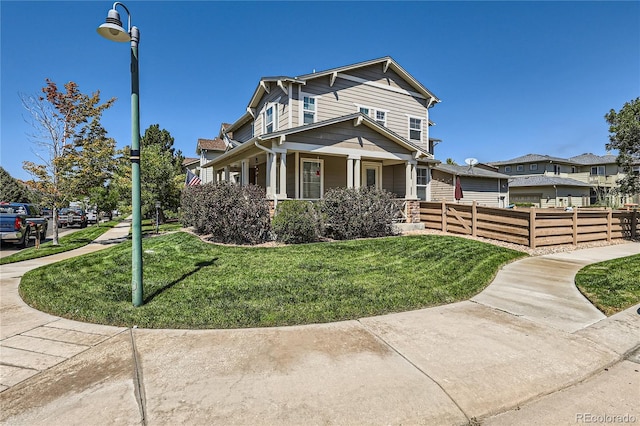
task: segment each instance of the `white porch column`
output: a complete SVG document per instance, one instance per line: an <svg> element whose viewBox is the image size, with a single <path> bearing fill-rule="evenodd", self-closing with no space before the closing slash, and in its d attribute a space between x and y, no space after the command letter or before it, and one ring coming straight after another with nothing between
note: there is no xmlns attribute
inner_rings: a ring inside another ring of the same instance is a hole
<svg viewBox="0 0 640 426"><path fill-rule="evenodd" d="M411 197L413 198L417 198L417 164L418 163L415 162L411 163Z"/></svg>
<svg viewBox="0 0 640 426"><path fill-rule="evenodd" d="M276 173L277 171L276 166L276 162L277 158L275 153L273 154L267 153L267 163L268 161L267 170L267 183L266 181L267 189L267 195L272 197L276 195L276 180L277 178Z"/></svg>
<svg viewBox="0 0 640 426"><path fill-rule="evenodd" d="M280 194L278 194L280 198L287 198L287 190L286 186L287 182L286 180L287 176L286 163L287 163L286 158L286 150L280 153L280 168L279 172L280 174L279 178L280 190Z"/></svg>
<svg viewBox="0 0 640 426"><path fill-rule="evenodd" d="M412 164L408 161L407 160L405 167L405 198L408 198L406 199L412 198L412 190L413 186L412 179Z"/></svg>
<svg viewBox="0 0 640 426"><path fill-rule="evenodd" d="M354 167L354 163L353 158L348 157L350 158L347 158L347 188L353 188Z"/></svg>
<svg viewBox="0 0 640 426"><path fill-rule="evenodd" d="M361 160L357 157L354 162L353 179L354 184L353 184L355 188L360 188L361 186Z"/></svg>
<svg viewBox="0 0 640 426"><path fill-rule="evenodd" d="M294 162L295 160L294 171L295 176L294 183L295 183L294 196L295 200L300 198L300 165L299 152L296 151L294 154Z"/></svg>
<svg viewBox="0 0 640 426"><path fill-rule="evenodd" d="M249 180L249 167L248 160L242 160L241 163L241 184L242 186L246 186L248 184Z"/></svg>
<svg viewBox="0 0 640 426"><path fill-rule="evenodd" d="M230 166L225 166L224 171L224 180L227 182L231 181L230 180Z"/></svg>

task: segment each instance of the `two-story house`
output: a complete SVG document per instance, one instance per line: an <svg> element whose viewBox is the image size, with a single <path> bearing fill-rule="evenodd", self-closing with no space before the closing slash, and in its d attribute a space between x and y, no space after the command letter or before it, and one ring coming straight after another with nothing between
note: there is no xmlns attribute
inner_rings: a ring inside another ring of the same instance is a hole
<svg viewBox="0 0 640 426"><path fill-rule="evenodd" d="M597 204L606 204L614 206L618 206L628 201L626 197L622 197L616 193L617 182L622 176L614 155L607 155L601 156L588 153L568 158L551 157L547 155L531 154L504 161L493 162L489 163L498 168L499 172L510 176L509 187L511 203L529 203L542 207L565 207L572 206L581 207Z"/></svg>
<svg viewBox="0 0 640 426"><path fill-rule="evenodd" d="M217 179L231 180L234 173L240 184L254 183L266 188L267 197L274 200L295 199L320 199L330 188L371 186L388 190L400 198L411 200L428 199L432 167L439 162L433 157L433 142L429 137L429 109L440 100L389 56L377 59L295 77L281 76L261 78L248 104L246 112L234 123L221 126L219 137L226 143L227 151L201 167L210 168Z"/></svg>

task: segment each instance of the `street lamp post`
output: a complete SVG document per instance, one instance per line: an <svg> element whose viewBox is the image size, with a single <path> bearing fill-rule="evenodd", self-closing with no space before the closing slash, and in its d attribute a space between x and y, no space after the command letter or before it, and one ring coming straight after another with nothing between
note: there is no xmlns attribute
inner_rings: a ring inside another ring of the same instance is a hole
<svg viewBox="0 0 640 426"><path fill-rule="evenodd" d="M132 302L135 307L142 305L143 299L143 275L142 252L141 216L140 154L139 95L138 48L140 34L138 28L131 25L131 15L125 4L116 1L109 12L105 22L96 30L100 35L110 40L120 42L131 41L131 119L132 125L130 158L132 171ZM119 14L116 8L119 4L128 14L128 30L123 29Z"/></svg>

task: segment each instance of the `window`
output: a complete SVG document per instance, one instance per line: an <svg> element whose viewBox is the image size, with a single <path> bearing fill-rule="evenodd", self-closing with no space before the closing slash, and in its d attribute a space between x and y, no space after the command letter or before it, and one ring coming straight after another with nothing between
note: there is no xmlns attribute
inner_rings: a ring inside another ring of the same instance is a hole
<svg viewBox="0 0 640 426"><path fill-rule="evenodd" d="M516 171L519 172L525 171L524 170L524 165L517 165L516 167Z"/></svg>
<svg viewBox="0 0 640 426"><path fill-rule="evenodd" d="M553 171L555 175L560 175L561 171L561 169L559 165L553 165Z"/></svg>
<svg viewBox="0 0 640 426"><path fill-rule="evenodd" d="M428 168L422 167L416 167L417 179L417 195L420 200L426 200L427 194L427 186L429 182L429 172Z"/></svg>
<svg viewBox="0 0 640 426"><path fill-rule="evenodd" d="M273 132L277 130L277 121L276 117L277 113L277 109L275 104L270 104L266 109L264 113L264 133L269 133Z"/></svg>
<svg viewBox="0 0 640 426"><path fill-rule="evenodd" d="M381 189L382 185L381 179L382 171L382 164L373 162L362 162L362 174L361 178L363 187L369 187Z"/></svg>
<svg viewBox="0 0 640 426"><path fill-rule="evenodd" d="M384 111L376 110L375 117L375 121L384 126L386 126L386 112Z"/></svg>
<svg viewBox="0 0 640 426"><path fill-rule="evenodd" d="M370 110L369 108L365 107L361 107L359 108L359 112L360 112L368 116L369 116Z"/></svg>
<svg viewBox="0 0 640 426"><path fill-rule="evenodd" d="M355 105L358 107L358 111L371 118L381 125L386 126L387 113L388 111L383 110L375 108L365 106Z"/></svg>
<svg viewBox="0 0 640 426"><path fill-rule="evenodd" d="M591 168L591 175L605 175L605 166L594 166L592 167Z"/></svg>
<svg viewBox="0 0 640 426"><path fill-rule="evenodd" d="M422 118L409 117L409 139L413 140L422 141Z"/></svg>
<svg viewBox="0 0 640 426"><path fill-rule="evenodd" d="M511 166L505 166L504 168L504 172L506 173L510 173L512 170Z"/></svg>
<svg viewBox="0 0 640 426"><path fill-rule="evenodd" d="M571 173L577 173L577 169L576 166L571 166Z"/></svg>
<svg viewBox="0 0 640 426"><path fill-rule="evenodd" d="M529 169L530 171L534 171L538 170L538 164L531 164L529 165Z"/></svg>
<svg viewBox="0 0 640 426"><path fill-rule="evenodd" d="M318 199L322 198L323 188L323 160L317 159L302 159L301 175L301 198L306 199Z"/></svg>
<svg viewBox="0 0 640 426"><path fill-rule="evenodd" d="M316 122L316 98L309 96L303 96L303 124L308 124Z"/></svg>

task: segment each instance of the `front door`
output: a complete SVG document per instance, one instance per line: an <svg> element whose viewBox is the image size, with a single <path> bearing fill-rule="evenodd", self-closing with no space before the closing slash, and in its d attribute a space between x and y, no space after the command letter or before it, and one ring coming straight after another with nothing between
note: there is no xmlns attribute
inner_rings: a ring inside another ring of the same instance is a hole
<svg viewBox="0 0 640 426"><path fill-rule="evenodd" d="M371 163L363 162L362 169L362 187L371 187L379 189L382 187L381 175L382 173L382 165L379 163Z"/></svg>

